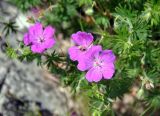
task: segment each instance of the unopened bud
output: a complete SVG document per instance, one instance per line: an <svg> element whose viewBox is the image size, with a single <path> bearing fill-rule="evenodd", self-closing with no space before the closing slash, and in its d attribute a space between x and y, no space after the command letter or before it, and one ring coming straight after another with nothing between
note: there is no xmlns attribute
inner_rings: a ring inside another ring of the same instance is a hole
<svg viewBox="0 0 160 116"><path fill-rule="evenodd" d="M154 87L153 83L149 82L145 84L145 88L148 90L150 90L154 88Z"/></svg>

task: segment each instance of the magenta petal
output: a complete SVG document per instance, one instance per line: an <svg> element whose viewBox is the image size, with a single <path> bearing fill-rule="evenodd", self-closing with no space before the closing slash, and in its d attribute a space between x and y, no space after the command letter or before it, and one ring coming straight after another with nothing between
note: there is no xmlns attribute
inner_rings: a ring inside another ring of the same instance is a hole
<svg viewBox="0 0 160 116"><path fill-rule="evenodd" d="M25 33L23 40L25 45L27 45L31 44L31 42L29 38L29 34L27 33Z"/></svg>
<svg viewBox="0 0 160 116"><path fill-rule="evenodd" d="M101 70L102 70L103 75L104 79L111 79L114 74L115 70L114 65L113 63L109 63L109 64L104 65Z"/></svg>
<svg viewBox="0 0 160 116"><path fill-rule="evenodd" d="M52 38L55 32L55 29L50 26L47 26L44 30L43 34L45 38L49 39Z"/></svg>
<svg viewBox="0 0 160 116"><path fill-rule="evenodd" d="M92 63L93 63L92 59L89 58L84 56L83 58L82 56L82 58L78 60L78 64L77 67L80 71L84 71L90 69L92 67Z"/></svg>
<svg viewBox="0 0 160 116"><path fill-rule="evenodd" d="M93 66L93 61L95 57L95 54L99 54L99 51L103 50L102 49L102 47L98 45L97 46L93 46L88 50L84 53L80 53L82 52L78 53L80 54L78 58L78 63L79 61L77 68L82 71L83 71L87 70Z"/></svg>
<svg viewBox="0 0 160 116"><path fill-rule="evenodd" d="M29 28L29 34L35 37L35 36L39 36L43 34L43 27L41 23L37 22L37 23Z"/></svg>
<svg viewBox="0 0 160 116"><path fill-rule="evenodd" d="M88 55L90 55L90 57L96 57L94 56L99 55L99 52L102 51L102 47L99 45L95 45L97 46L92 46L88 51Z"/></svg>
<svg viewBox="0 0 160 116"><path fill-rule="evenodd" d="M109 63L110 62L114 62L116 58L116 57L112 51L113 50L104 50L101 54L102 61L103 59L104 61Z"/></svg>
<svg viewBox="0 0 160 116"><path fill-rule="evenodd" d="M102 74L100 70L96 68L91 68L86 74L86 79L90 82L97 82L101 80L102 78Z"/></svg>
<svg viewBox="0 0 160 116"><path fill-rule="evenodd" d="M45 49L46 48L44 48L39 45L32 45L31 48L32 52L35 53L43 53Z"/></svg>
<svg viewBox="0 0 160 116"><path fill-rule="evenodd" d="M69 55L71 60L76 61L78 58L79 52L80 52L78 47L74 46L72 47L70 47L68 51Z"/></svg>
<svg viewBox="0 0 160 116"><path fill-rule="evenodd" d="M88 46L92 44L93 40L93 37L91 33L89 33L78 31L80 32L78 32L74 34L73 33L71 37L75 44L80 45Z"/></svg>
<svg viewBox="0 0 160 116"><path fill-rule="evenodd" d="M51 39L47 39L42 45L43 48L52 48L54 46L55 42L55 41L52 37Z"/></svg>

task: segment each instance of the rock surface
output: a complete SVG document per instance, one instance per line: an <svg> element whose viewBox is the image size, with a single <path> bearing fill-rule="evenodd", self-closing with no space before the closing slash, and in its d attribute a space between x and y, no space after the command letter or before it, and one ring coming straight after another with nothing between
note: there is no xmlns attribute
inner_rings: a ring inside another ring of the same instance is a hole
<svg viewBox="0 0 160 116"><path fill-rule="evenodd" d="M17 115L24 116L21 114L25 113L24 114L37 111L38 113L43 111L40 110L44 110L52 114L66 115L69 111L69 109L68 102L70 101L67 95L60 86L45 77L44 72L33 63L27 64L21 63L16 60L9 60L5 55L0 52L0 112L5 116L19 116ZM45 116L49 116L51 115L47 115Z"/></svg>

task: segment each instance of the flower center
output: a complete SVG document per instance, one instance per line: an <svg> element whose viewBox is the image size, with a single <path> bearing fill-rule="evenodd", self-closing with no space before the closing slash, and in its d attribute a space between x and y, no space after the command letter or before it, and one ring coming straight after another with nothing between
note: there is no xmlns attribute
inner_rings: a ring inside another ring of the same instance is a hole
<svg viewBox="0 0 160 116"><path fill-rule="evenodd" d="M40 43L43 43L45 40L43 36L40 36L38 39L39 44Z"/></svg>
<svg viewBox="0 0 160 116"><path fill-rule="evenodd" d="M93 64L95 68L96 67L102 67L103 62L101 60L97 59L95 59Z"/></svg>
<svg viewBox="0 0 160 116"><path fill-rule="evenodd" d="M82 51L86 51L88 49L84 46L80 46L79 49Z"/></svg>

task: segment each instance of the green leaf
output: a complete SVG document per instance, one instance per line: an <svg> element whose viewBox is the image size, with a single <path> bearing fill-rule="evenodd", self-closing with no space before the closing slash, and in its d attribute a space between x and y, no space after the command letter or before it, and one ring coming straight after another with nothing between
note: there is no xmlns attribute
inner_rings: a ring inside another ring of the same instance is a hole
<svg viewBox="0 0 160 116"><path fill-rule="evenodd" d="M18 56L16 52L17 51L10 47L7 47L6 51L7 55L11 58L17 58Z"/></svg>

